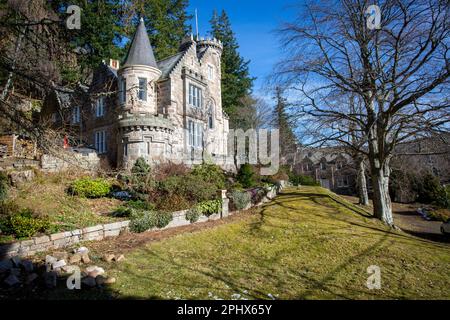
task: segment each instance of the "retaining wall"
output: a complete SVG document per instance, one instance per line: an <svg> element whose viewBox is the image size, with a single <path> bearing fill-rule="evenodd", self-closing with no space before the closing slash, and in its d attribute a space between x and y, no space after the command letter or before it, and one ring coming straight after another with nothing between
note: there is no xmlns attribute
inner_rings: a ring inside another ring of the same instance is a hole
<svg viewBox="0 0 450 320"><path fill-rule="evenodd" d="M10 258L14 256L20 256L22 257L31 256L39 252L44 252L48 250L57 249L68 247L83 241L98 241L110 237L115 237L128 230L130 220L98 225L81 229L74 230L36 237L26 240L21 241L0 246L0 260ZM192 224L186 219L186 215L189 210L181 210L173 213L173 219L167 226L161 229L154 228L148 231L167 229ZM229 201L226 197L222 199L222 209L220 213L216 213L209 216L202 215L195 223L199 223L224 218L233 213L228 211L228 205ZM269 201L275 197L279 191L281 191L286 184L282 183L279 187L274 187L270 189L260 203L252 206L259 206ZM251 208L251 203L245 210Z"/></svg>

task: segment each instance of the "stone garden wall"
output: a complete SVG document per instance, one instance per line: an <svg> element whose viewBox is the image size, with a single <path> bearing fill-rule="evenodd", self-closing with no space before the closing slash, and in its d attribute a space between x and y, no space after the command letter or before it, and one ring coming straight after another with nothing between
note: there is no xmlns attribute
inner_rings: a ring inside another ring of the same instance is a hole
<svg viewBox="0 0 450 320"><path fill-rule="evenodd" d="M30 239L4 245L0 245L0 260L7 259L16 256L24 257L33 255L39 252L44 252L48 250L58 249L72 246L83 241L98 241L110 237L114 237L118 236L122 233L127 231L131 221L127 220L108 224L98 225L90 227L48 235L36 237ZM226 198L225 192L222 192L222 208L221 212L207 216L202 215L195 223L198 223L225 218L232 213L228 211L229 199ZM181 210L173 213L173 219L168 225L160 230L172 228L192 224L186 219L186 215L189 210ZM258 206L263 204L274 198L287 184L283 182L277 187L275 186L270 189L260 203L253 206ZM250 203L246 209L253 207ZM158 230L157 228L148 231Z"/></svg>

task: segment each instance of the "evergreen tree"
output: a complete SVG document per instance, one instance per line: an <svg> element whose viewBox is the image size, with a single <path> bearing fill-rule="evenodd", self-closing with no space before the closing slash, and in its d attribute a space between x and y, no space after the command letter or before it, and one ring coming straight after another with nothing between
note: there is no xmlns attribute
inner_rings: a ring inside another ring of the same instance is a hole
<svg viewBox="0 0 450 320"><path fill-rule="evenodd" d="M81 7L81 30L76 29L70 30L63 27L61 37L67 39L77 55L77 67L75 68L62 64L60 67L64 82L76 82L88 76L93 69L97 68L103 59L120 59L124 53L120 45L123 35L123 29L121 23L122 12L121 7L122 0L110 0L106 1L98 0L74 0L69 3ZM59 0L51 1L52 8L64 19L68 16L66 13L67 1Z"/></svg>
<svg viewBox="0 0 450 320"><path fill-rule="evenodd" d="M211 35L217 39L221 40L223 44L223 52L221 62L222 84L222 103L224 111L230 116L230 125L232 128L242 124L242 120L238 111L243 105L243 101L246 96L250 95L254 79L249 74L249 61L245 61L238 51L239 46L234 33L232 30L230 21L227 13L223 10L220 17L215 10L210 21L211 27Z"/></svg>
<svg viewBox="0 0 450 320"><path fill-rule="evenodd" d="M298 142L296 137L293 131L286 111L288 107L288 102L283 96L283 92L281 88L277 87L275 90L275 95L276 105L274 109L274 127L279 129L280 153L282 157L284 157L296 151L297 146Z"/></svg>
<svg viewBox="0 0 450 320"><path fill-rule="evenodd" d="M132 12L136 21L140 16L143 17L147 28L150 40L154 50L155 58L159 60L166 58L178 52L179 45L185 36L191 32L191 28L188 23L192 16L187 14L188 0L134 0L132 3ZM129 33L134 33L134 30Z"/></svg>

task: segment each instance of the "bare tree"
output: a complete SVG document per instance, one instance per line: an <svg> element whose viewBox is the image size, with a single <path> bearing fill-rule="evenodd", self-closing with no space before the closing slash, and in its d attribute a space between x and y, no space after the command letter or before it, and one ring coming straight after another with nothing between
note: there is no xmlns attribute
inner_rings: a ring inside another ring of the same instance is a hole
<svg viewBox="0 0 450 320"><path fill-rule="evenodd" d="M278 75L300 94L296 106L298 116L304 120L317 121L316 130L321 130L321 124L326 123L322 135L329 141L340 141L368 157L373 193L374 215L389 225L394 223L388 190L391 160L395 146L399 143L432 131L448 131L447 125L450 120L448 98L448 79L450 68L448 57L448 46L449 34L447 1L401 0L378 1L381 14L380 29L368 28L366 10L372 2L365 0L339 0L333 1L308 1L303 14L296 22L285 24L280 31L288 56L278 67ZM328 103L337 91L353 95L361 100L363 109L353 112L347 107ZM355 146L348 140L350 124L364 137L363 144Z"/></svg>

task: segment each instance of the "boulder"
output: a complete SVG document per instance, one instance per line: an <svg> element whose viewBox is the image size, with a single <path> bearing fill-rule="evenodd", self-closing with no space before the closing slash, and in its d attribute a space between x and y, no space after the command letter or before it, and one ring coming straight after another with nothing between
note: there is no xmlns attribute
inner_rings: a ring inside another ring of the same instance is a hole
<svg viewBox="0 0 450 320"><path fill-rule="evenodd" d="M97 282L96 284L96 279L93 277L89 276L82 278L82 284L83 284L89 287L93 287L96 286Z"/></svg>
<svg viewBox="0 0 450 320"><path fill-rule="evenodd" d="M82 258L82 255L78 253L76 253L69 258L69 263L72 264L80 263Z"/></svg>
<svg viewBox="0 0 450 320"><path fill-rule="evenodd" d="M114 261L118 262L123 261L125 258L126 257L122 254L120 255L114 259L116 260Z"/></svg>
<svg viewBox="0 0 450 320"><path fill-rule="evenodd" d="M44 275L44 279L46 287L50 289L55 288L57 284L57 273L53 271L49 271L51 272L46 272Z"/></svg>
<svg viewBox="0 0 450 320"><path fill-rule="evenodd" d="M74 250L74 253L78 253L82 255L85 254L89 253L89 249L85 247L81 247L79 248Z"/></svg>
<svg viewBox="0 0 450 320"><path fill-rule="evenodd" d="M16 285L20 284L20 281L16 275L12 274L8 276L4 281L7 285L11 287Z"/></svg>
<svg viewBox="0 0 450 320"><path fill-rule="evenodd" d="M23 260L21 263L21 265L27 273L33 272L34 268L32 261L28 260Z"/></svg>
<svg viewBox="0 0 450 320"><path fill-rule="evenodd" d="M21 263L21 261L22 261L20 257L16 256L15 256L10 259L12 263L13 263L15 267L19 267Z"/></svg>
<svg viewBox="0 0 450 320"><path fill-rule="evenodd" d="M111 261L115 260L115 255L113 254L106 254L103 256L103 260L109 263L109 262L113 262Z"/></svg>
<svg viewBox="0 0 450 320"><path fill-rule="evenodd" d="M26 279L26 283L29 284L30 284L38 278L38 275L36 273L32 273L28 275Z"/></svg>
<svg viewBox="0 0 450 320"><path fill-rule="evenodd" d="M12 267L13 269L13 263L9 260L2 260L4 261L0 261L0 274L9 271Z"/></svg>
<svg viewBox="0 0 450 320"><path fill-rule="evenodd" d="M52 256L48 255L47 255L45 259L45 263L48 265L52 265L54 263L58 261L58 259Z"/></svg>
<svg viewBox="0 0 450 320"><path fill-rule="evenodd" d="M116 282L116 278L112 277L109 277L105 279L104 284L112 284Z"/></svg>
<svg viewBox="0 0 450 320"><path fill-rule="evenodd" d="M56 270L54 269L59 269L65 266L66 266L66 264L65 260L58 260L58 261L53 263L52 266L53 269Z"/></svg>
<svg viewBox="0 0 450 320"><path fill-rule="evenodd" d="M103 268L96 266L91 266L87 268L85 270L88 275L88 276L95 278L100 275L102 275L106 272L105 271Z"/></svg>
<svg viewBox="0 0 450 320"><path fill-rule="evenodd" d="M90 263L91 261L88 254L87 253L83 253L85 254L82 254L81 259L82 262L86 264Z"/></svg>
<svg viewBox="0 0 450 320"><path fill-rule="evenodd" d="M66 265L61 268L62 271L69 274L73 274L75 271L79 270L79 267L78 266L70 265Z"/></svg>
<svg viewBox="0 0 450 320"><path fill-rule="evenodd" d="M103 277L105 276L99 275L95 278L97 285L103 285L105 282L107 278Z"/></svg>
<svg viewBox="0 0 450 320"><path fill-rule="evenodd" d="M12 186L16 186L15 187L25 182L32 181L35 175L33 170L25 170L23 171L15 171L10 173L9 176L10 181Z"/></svg>

